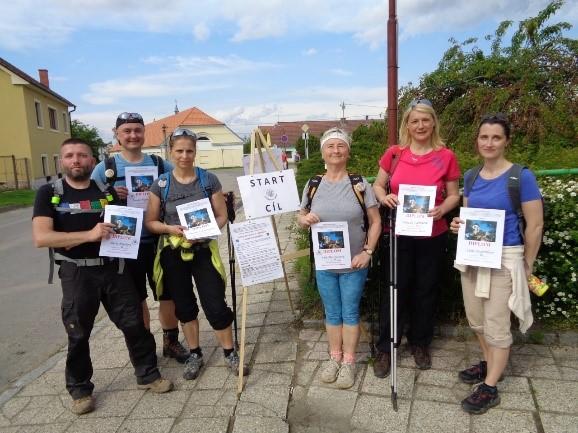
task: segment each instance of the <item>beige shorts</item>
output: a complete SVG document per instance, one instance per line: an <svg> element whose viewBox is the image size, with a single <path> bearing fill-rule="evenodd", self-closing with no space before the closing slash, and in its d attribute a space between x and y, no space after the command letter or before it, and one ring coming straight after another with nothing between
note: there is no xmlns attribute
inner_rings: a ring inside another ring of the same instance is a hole
<svg viewBox="0 0 578 433"><path fill-rule="evenodd" d="M512 281L510 272L507 268L497 269L491 269L491 278L489 299L474 296L476 284L477 267L469 266L466 271L461 273L462 290L466 314L470 326L477 334L482 334L489 345L501 348L509 348L513 342L510 317L511 311L508 306L508 301L512 293Z"/></svg>

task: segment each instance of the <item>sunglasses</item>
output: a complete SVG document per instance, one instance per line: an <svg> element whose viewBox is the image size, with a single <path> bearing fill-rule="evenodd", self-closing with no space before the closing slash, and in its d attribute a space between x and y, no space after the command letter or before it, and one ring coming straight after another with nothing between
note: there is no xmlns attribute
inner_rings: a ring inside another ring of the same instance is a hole
<svg viewBox="0 0 578 433"><path fill-rule="evenodd" d="M508 122L508 120L507 116L503 113L492 113L484 115L481 119L481 122L494 121Z"/></svg>
<svg viewBox="0 0 578 433"><path fill-rule="evenodd" d="M144 121L142 116L138 113L134 113L124 112L120 114L119 114L116 121L116 127L126 123L139 123L144 125Z"/></svg>
<svg viewBox="0 0 578 433"><path fill-rule="evenodd" d="M410 103L410 107L413 108L420 104L426 105L430 107L433 107L433 105L431 101L427 99L423 98L414 98Z"/></svg>
<svg viewBox="0 0 578 433"><path fill-rule="evenodd" d="M171 139L174 139L178 137L190 137L194 140L197 140L197 135L193 132L187 129L183 128L176 128L171 135Z"/></svg>

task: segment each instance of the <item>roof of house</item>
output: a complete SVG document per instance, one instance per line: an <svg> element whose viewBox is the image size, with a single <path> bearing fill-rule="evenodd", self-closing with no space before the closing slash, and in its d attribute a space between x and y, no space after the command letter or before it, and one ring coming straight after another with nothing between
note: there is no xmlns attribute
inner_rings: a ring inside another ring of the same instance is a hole
<svg viewBox="0 0 578 433"><path fill-rule="evenodd" d="M286 134L287 138L286 142L288 146L294 146L302 135L303 132L301 128L306 123L309 127L309 134L319 137L327 130L333 127L340 127L350 134L361 125L369 125L376 120L360 120L335 119L337 120L310 121L312 120L291 122L278 122L272 126L258 126L263 133L269 133L271 136L271 143L279 146L283 146L282 136Z"/></svg>
<svg viewBox="0 0 578 433"><path fill-rule="evenodd" d="M156 120L145 125L145 142L143 147L156 147L163 143L165 139L165 133L168 138L176 128L182 126L201 126L224 125L224 123L213 118L196 107L189 108L191 109L184 110L172 115ZM120 151L120 147L117 142L112 148L112 152ZM163 132L163 125L167 126Z"/></svg>
<svg viewBox="0 0 578 433"><path fill-rule="evenodd" d="M0 65L29 83L43 91L49 94L68 106L76 107L74 104L35 79L30 76L15 66L8 62L4 59L0 57Z"/></svg>

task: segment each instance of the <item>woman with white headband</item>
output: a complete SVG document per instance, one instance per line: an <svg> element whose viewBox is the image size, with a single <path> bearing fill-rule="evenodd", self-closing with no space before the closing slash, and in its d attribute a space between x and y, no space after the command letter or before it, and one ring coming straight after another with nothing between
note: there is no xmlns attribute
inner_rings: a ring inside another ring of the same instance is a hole
<svg viewBox="0 0 578 433"><path fill-rule="evenodd" d="M409 325L407 337L416 365L420 369L431 369L431 356L429 348L433 338L434 318L446 247L448 225L443 216L459 204L458 182L460 175L460 170L454 153L446 147L440 136L439 123L431 102L426 99L414 99L403 114L399 135L401 144L388 148L379 162L379 172L373 187L377 198L381 204L393 210L399 204L398 195L400 184L436 186L435 206L427 214L434 219L431 236L424 237L410 236L398 236L397 240L398 338L399 342L405 325ZM381 307L380 336L377 346L377 356L373 366L375 376L385 378L390 372L390 329L389 308Z"/></svg>
<svg viewBox="0 0 578 433"><path fill-rule="evenodd" d="M351 259L351 268L334 270L316 270L316 281L323 302L330 355L330 359L322 366L321 381L328 383L336 383L337 388L348 389L355 383L355 355L360 333L359 320L359 306L372 254L377 244L381 229L380 220L376 199L370 185L360 176L347 173L347 165L350 155L351 140L346 132L338 128L332 128L324 133L320 140L321 152L327 168L325 174L311 178L304 189L298 221L302 227L308 227L319 222L346 221L348 225Z"/></svg>

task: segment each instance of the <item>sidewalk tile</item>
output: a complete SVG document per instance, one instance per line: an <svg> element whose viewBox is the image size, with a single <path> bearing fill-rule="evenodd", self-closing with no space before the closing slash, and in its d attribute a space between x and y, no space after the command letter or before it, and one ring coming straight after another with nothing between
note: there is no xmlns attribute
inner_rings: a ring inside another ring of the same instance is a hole
<svg viewBox="0 0 578 433"><path fill-rule="evenodd" d="M182 418L213 418L228 417L233 415L237 399L235 390L224 391L220 389L218 390L196 390L191 396L184 408L181 415Z"/></svg>
<svg viewBox="0 0 578 433"><path fill-rule="evenodd" d="M255 357L255 364L277 362L287 362L296 360L297 347L297 343L293 342L282 342L280 343L271 343L259 344L259 347Z"/></svg>
<svg viewBox="0 0 578 433"><path fill-rule="evenodd" d="M295 366L295 383L302 386L307 386L311 381L316 370L320 363L316 361L311 362L307 361L303 361L299 364Z"/></svg>
<svg viewBox="0 0 578 433"><path fill-rule="evenodd" d="M175 421L173 418L160 418L156 419L131 419L127 420L122 424L117 433L169 433Z"/></svg>
<svg viewBox="0 0 578 433"><path fill-rule="evenodd" d="M373 394L388 397L391 395L391 385L390 376L383 378L377 378L373 373L373 368L368 366L367 370L361 390L362 393ZM415 370L404 368L398 368L397 375L398 398L411 398L415 380Z"/></svg>
<svg viewBox="0 0 578 433"><path fill-rule="evenodd" d="M295 321L295 317L291 311L284 311L280 312L269 312L265 320L265 325L291 324Z"/></svg>
<svg viewBox="0 0 578 433"><path fill-rule="evenodd" d="M58 395L64 393L66 393L65 380L64 374L60 372L46 372L31 383L23 388L21 392L17 395L20 397L29 396L52 395Z"/></svg>
<svg viewBox="0 0 578 433"><path fill-rule="evenodd" d="M276 418L268 418L249 416L239 416L235 418L235 424L232 433L289 433L289 425L283 420Z"/></svg>
<svg viewBox="0 0 578 433"><path fill-rule="evenodd" d="M465 414L459 405L436 402L424 401L414 401L410 416L410 424L409 433L416 433L449 432L456 433L469 433L469 416Z"/></svg>
<svg viewBox="0 0 578 433"><path fill-rule="evenodd" d="M531 412L506 411L498 408L492 408L485 414L481 416L472 416L472 428L471 433L494 433L498 432L503 433L539 433L535 424L533 416Z"/></svg>
<svg viewBox="0 0 578 433"><path fill-rule="evenodd" d="M321 419L333 420L337 422L341 420L349 420L353 413L358 395L356 391L343 390L339 390L317 386L311 386L307 394L306 399L299 402L295 401L295 407L301 406L301 411L304 417L322 417Z"/></svg>
<svg viewBox="0 0 578 433"><path fill-rule="evenodd" d="M261 364L255 365L250 374L246 379L247 387L257 387L276 386L288 388L292 381L294 375L295 365L294 363L278 363L276 364Z"/></svg>
<svg viewBox="0 0 578 433"><path fill-rule="evenodd" d="M47 424L56 422L63 413L68 410L63 404L60 396L40 396L38 397L32 397L26 407L13 417L10 421L12 425L39 424Z"/></svg>
<svg viewBox="0 0 578 433"><path fill-rule="evenodd" d="M578 433L578 415L566 415L549 413L545 412L541 412L540 416L544 430L544 433Z"/></svg>
<svg viewBox="0 0 578 433"><path fill-rule="evenodd" d="M529 382L527 377L505 376L503 381L498 383L498 388L500 392L531 393Z"/></svg>
<svg viewBox="0 0 578 433"><path fill-rule="evenodd" d="M163 394L159 394L148 392L142 397L132 411L129 417L131 419L160 418L175 418L179 416L189 396L189 391L173 391Z"/></svg>
<svg viewBox="0 0 578 433"><path fill-rule="evenodd" d="M405 433L407 429L410 404L409 400L398 399L398 410L396 413L392 407L391 399L389 398L366 395L361 395L358 400L351 421L351 426L355 428L378 432L399 433Z"/></svg>
<svg viewBox="0 0 578 433"><path fill-rule="evenodd" d="M146 391L140 390L131 390L129 391L111 391L95 394L96 406L96 410L93 412L82 416L84 417L97 418L120 417L127 416L142 397Z"/></svg>
<svg viewBox="0 0 578 433"><path fill-rule="evenodd" d="M31 397L22 397L21 398L19 394L17 397L14 397L9 400L2 406L0 414L0 426L9 425L9 421L8 420L16 415L28 405L31 400Z"/></svg>
<svg viewBox="0 0 578 433"><path fill-rule="evenodd" d="M416 387L415 396L415 400L424 400L442 402L457 404L468 394L468 391L457 389L459 388L447 388L439 386L418 383Z"/></svg>
<svg viewBox="0 0 578 433"><path fill-rule="evenodd" d="M501 402L499 407L503 409L510 409L532 411L536 410L536 409L532 395L528 393L520 393L500 392Z"/></svg>
<svg viewBox="0 0 578 433"><path fill-rule="evenodd" d="M201 374L196 380L197 384L196 389L202 390L205 389L221 389L224 385L228 378L230 373L229 369L225 367L206 367L206 366L201 369Z"/></svg>
<svg viewBox="0 0 578 433"><path fill-rule="evenodd" d="M223 433L227 432L229 421L229 417L220 417L216 418L210 418L196 419L188 418L176 422L171 431L171 433L189 433L193 432L212 433Z"/></svg>
<svg viewBox="0 0 578 433"><path fill-rule="evenodd" d="M572 414L578 414L578 387L576 382L569 382L556 380L538 379L532 378L531 383L534 390L537 402L540 410L560 412L564 412Z"/></svg>
<svg viewBox="0 0 578 433"><path fill-rule="evenodd" d="M237 406L235 413L236 416L251 416L270 417L285 418L287 413L287 406L289 399L289 391L288 387L271 386L263 387L246 387L240 398L240 402Z"/></svg>
<svg viewBox="0 0 578 433"><path fill-rule="evenodd" d="M110 417L102 418L88 419L83 416L75 420L68 429L68 432L73 433L92 433L96 432L101 433L116 433L124 419L123 417Z"/></svg>

